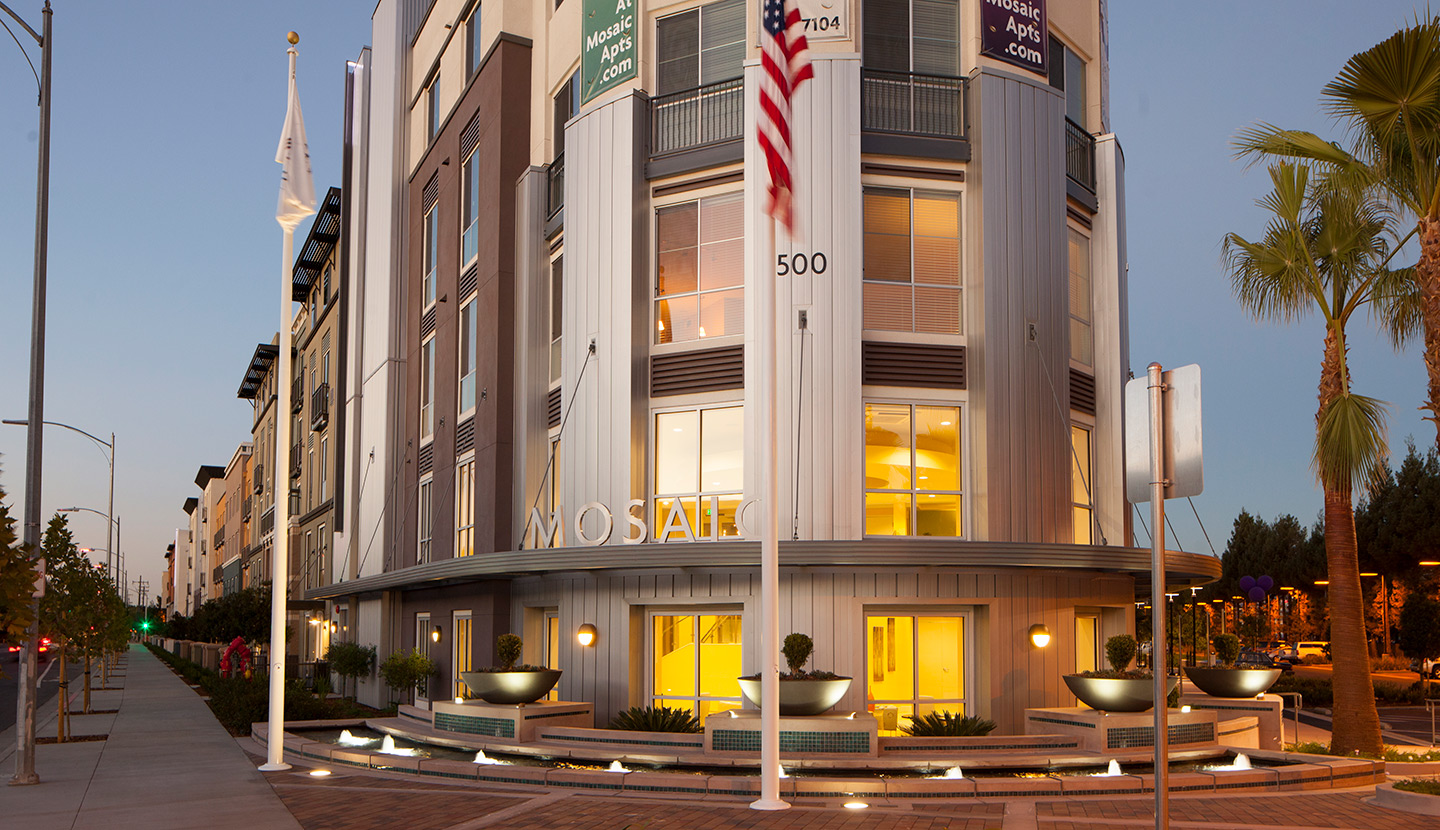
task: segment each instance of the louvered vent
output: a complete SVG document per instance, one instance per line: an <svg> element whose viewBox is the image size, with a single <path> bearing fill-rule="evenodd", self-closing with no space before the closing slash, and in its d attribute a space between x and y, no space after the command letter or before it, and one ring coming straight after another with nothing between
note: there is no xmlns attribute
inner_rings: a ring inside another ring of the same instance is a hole
<svg viewBox="0 0 1440 830"><path fill-rule="evenodd" d="M435 331L436 325L436 310L434 306L422 316L421 325L421 339L428 337Z"/></svg>
<svg viewBox="0 0 1440 830"><path fill-rule="evenodd" d="M553 389L548 393L547 400L547 408L548 428L554 428L560 424L562 416L562 396L561 389L558 387Z"/></svg>
<svg viewBox="0 0 1440 830"><path fill-rule="evenodd" d="M866 341L862 345L862 382L866 385L959 389L966 389L966 372L965 347L928 344L877 342Z"/></svg>
<svg viewBox="0 0 1440 830"><path fill-rule="evenodd" d="M477 145L480 131L480 117L477 115L466 128L461 137L461 159L468 159L470 155Z"/></svg>
<svg viewBox="0 0 1440 830"><path fill-rule="evenodd" d="M1096 414L1096 389L1094 377L1071 368L1070 373L1070 409L1093 416Z"/></svg>
<svg viewBox="0 0 1440 830"><path fill-rule="evenodd" d="M738 346L655 355L651 356L651 397L657 397L744 388L744 359L743 346Z"/></svg>
<svg viewBox="0 0 1440 830"><path fill-rule="evenodd" d="M456 445L455 452L457 457L474 449L474 442L475 421L474 417L470 417L458 425L456 431Z"/></svg>
<svg viewBox="0 0 1440 830"><path fill-rule="evenodd" d="M428 212L436 203L438 196L438 175L431 178L424 188L422 198L422 213Z"/></svg>
<svg viewBox="0 0 1440 830"><path fill-rule="evenodd" d="M422 445L418 455L418 474L422 476L432 471L433 467L433 442Z"/></svg>
<svg viewBox="0 0 1440 830"><path fill-rule="evenodd" d="M459 287L459 296L462 300L468 297L477 290L478 278L478 263L465 271L460 278Z"/></svg>

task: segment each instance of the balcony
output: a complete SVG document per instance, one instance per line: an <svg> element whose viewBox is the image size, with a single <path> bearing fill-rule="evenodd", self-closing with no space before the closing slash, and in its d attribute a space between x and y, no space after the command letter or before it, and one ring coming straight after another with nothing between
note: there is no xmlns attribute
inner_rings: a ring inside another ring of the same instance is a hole
<svg viewBox="0 0 1440 830"><path fill-rule="evenodd" d="M329 383L320 383L312 393L310 422L312 431L322 430L328 423L329 405L328 407Z"/></svg>
<svg viewBox="0 0 1440 830"><path fill-rule="evenodd" d="M1096 185L1095 139L1084 128L1067 118L1065 148L1066 172L1069 179L1093 193Z"/></svg>
<svg viewBox="0 0 1440 830"><path fill-rule="evenodd" d="M252 499L247 498L241 501L241 514L242 522L247 524L250 522L252 515Z"/></svg>
<svg viewBox="0 0 1440 830"><path fill-rule="evenodd" d="M261 533L262 535L271 533L274 529L274 511L273 507L264 511L261 518Z"/></svg>
<svg viewBox="0 0 1440 830"><path fill-rule="evenodd" d="M213 549L218 551L224 546L224 530L222 529L215 531L213 538Z"/></svg>
<svg viewBox="0 0 1440 830"><path fill-rule="evenodd" d="M253 471L253 490L255 494L259 494L263 493L264 487L264 469L263 464L255 464Z"/></svg>
<svg viewBox="0 0 1440 830"><path fill-rule="evenodd" d="M564 206L564 154L560 153L550 164L547 173L547 192L546 215L547 219L553 219L561 210Z"/></svg>
<svg viewBox="0 0 1440 830"><path fill-rule="evenodd" d="M968 84L967 78L930 75L861 68L862 131L952 139L967 139L966 103Z"/></svg>
<svg viewBox="0 0 1440 830"><path fill-rule="evenodd" d="M653 157L741 140L744 132L743 103L743 78L735 78L719 82L657 96L650 103L651 134L649 154Z"/></svg>
<svg viewBox="0 0 1440 830"><path fill-rule="evenodd" d="M302 469L303 447L299 444L295 444L290 449L290 478L297 479L301 477Z"/></svg>
<svg viewBox="0 0 1440 830"><path fill-rule="evenodd" d="M303 378L297 378L292 381L291 394L291 404L293 413L299 413L303 410L304 404L304 393Z"/></svg>

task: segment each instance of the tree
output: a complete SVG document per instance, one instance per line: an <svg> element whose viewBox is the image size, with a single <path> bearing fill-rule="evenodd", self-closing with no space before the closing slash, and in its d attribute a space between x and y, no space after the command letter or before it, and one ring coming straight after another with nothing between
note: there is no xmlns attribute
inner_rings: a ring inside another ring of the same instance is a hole
<svg viewBox="0 0 1440 830"><path fill-rule="evenodd" d="M358 680L359 677L368 676L373 671L376 659L376 649L374 645L366 646L345 642L332 642L326 652L324 658L331 670L344 679ZM342 686L342 696L344 691Z"/></svg>
<svg viewBox="0 0 1440 830"><path fill-rule="evenodd" d="M35 619L33 596L37 576L36 567L25 546L18 541L14 528L14 522L4 501L4 491L0 488L0 645L7 647L24 643L29 639L28 629Z"/></svg>
<svg viewBox="0 0 1440 830"><path fill-rule="evenodd" d="M1399 616L1399 644L1407 655L1424 659L1432 659L1440 655L1440 602L1429 596L1413 592L1407 599Z"/></svg>
<svg viewBox="0 0 1440 830"><path fill-rule="evenodd" d="M1242 155L1312 160L1320 164L1327 176L1345 186L1379 188L1414 224L1406 236L1419 236L1420 258L1404 282L1391 285L1392 302L1382 320L1397 346L1421 328L1428 381L1426 409L1440 439L1440 18L1416 22L1346 62L1335 79L1322 90L1322 101L1331 114L1350 125L1354 144L1350 150L1305 131L1289 130L1263 123L1243 132L1238 143Z"/></svg>
<svg viewBox="0 0 1440 830"><path fill-rule="evenodd" d="M1324 518L1336 708L1348 714L1335 722L1331 750L1347 756L1356 750L1375 755L1383 749L1370 674L1358 564L1352 496L1355 482L1372 480L1382 468L1385 444L1383 403L1352 393L1345 326L1359 309L1382 299L1390 272L1385 271L1387 216L1385 209L1359 189L1335 186L1312 189L1307 165L1282 162L1270 166L1273 191L1258 202L1271 214L1263 239L1254 243L1232 232L1224 240L1225 261L1233 291L1242 306L1257 318L1291 322L1314 310L1323 317L1325 331L1317 410L1314 466L1324 494Z"/></svg>
<svg viewBox="0 0 1440 830"><path fill-rule="evenodd" d="M41 628L50 638L58 650L62 703L59 708L58 739L65 741L69 714L68 697L68 656L76 643L84 638L93 622L86 599L102 589L98 574L87 558L80 553L69 530L67 516L56 512L48 525L42 545L47 569L47 590L39 605Z"/></svg>
<svg viewBox="0 0 1440 830"><path fill-rule="evenodd" d="M387 686L398 692L414 692L420 690L429 678L439 673L439 666L427 655L415 648L407 652L398 651L391 654L379 665L379 674Z"/></svg>

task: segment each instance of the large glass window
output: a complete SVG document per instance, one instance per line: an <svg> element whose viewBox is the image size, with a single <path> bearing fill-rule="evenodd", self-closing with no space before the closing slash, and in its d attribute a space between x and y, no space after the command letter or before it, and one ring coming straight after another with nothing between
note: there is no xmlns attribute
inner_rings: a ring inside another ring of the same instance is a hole
<svg viewBox="0 0 1440 830"><path fill-rule="evenodd" d="M743 196L737 192L657 209L657 263L655 321L657 343L686 342L703 338L744 334L744 235Z"/></svg>
<svg viewBox="0 0 1440 830"><path fill-rule="evenodd" d="M1090 430L1082 426L1072 425L1071 429L1072 449L1072 494L1074 542L1078 544L1093 544L1094 536L1093 504L1092 489L1093 473Z"/></svg>
<svg viewBox="0 0 1440 830"><path fill-rule="evenodd" d="M969 696L965 615L869 614L866 618L867 678L867 709L879 719L882 733L896 734L912 717L943 711L959 716L966 715Z"/></svg>
<svg viewBox="0 0 1440 830"><path fill-rule="evenodd" d="M482 4L477 2L468 17L465 25L467 77L472 76L479 68L483 55L481 51L481 12Z"/></svg>
<svg viewBox="0 0 1440 830"><path fill-rule="evenodd" d="M473 297L461 307L459 331L459 358L458 362L459 384L459 410L462 415L473 410L476 405L476 377L477 299Z"/></svg>
<svg viewBox="0 0 1440 830"><path fill-rule="evenodd" d="M1085 61L1075 52L1052 35L1049 40L1049 85L1065 93L1065 114L1068 119L1083 127L1086 123L1085 115L1086 101L1085 78Z"/></svg>
<svg viewBox="0 0 1440 830"><path fill-rule="evenodd" d="M863 4L864 66L869 69L956 77L960 75L960 18L957 0L866 0Z"/></svg>
<svg viewBox="0 0 1440 830"><path fill-rule="evenodd" d="M439 213L438 204L424 214L424 245L422 271L422 307L429 308L436 300L436 274L438 258L438 231Z"/></svg>
<svg viewBox="0 0 1440 830"><path fill-rule="evenodd" d="M479 150L477 147L464 162L462 168L462 262L467 265L478 256L478 221L480 186L479 180L480 168ZM427 221L427 245L434 241L430 233L430 226Z"/></svg>
<svg viewBox="0 0 1440 830"><path fill-rule="evenodd" d="M957 193L888 188L864 188L863 321L864 329L953 335L961 333L962 288L960 250L960 199Z"/></svg>
<svg viewBox="0 0 1440 830"><path fill-rule="evenodd" d="M457 465L456 480L456 557L468 556L474 553L475 519L474 489L475 473L475 458L470 456Z"/></svg>
<svg viewBox="0 0 1440 830"><path fill-rule="evenodd" d="M1068 255L1069 269L1070 358L1087 366L1093 366L1092 306L1090 262L1090 240L1072 227L1069 231Z"/></svg>
<svg viewBox="0 0 1440 830"><path fill-rule="evenodd" d="M455 697L468 698L472 696L469 687L461 680L461 673L472 670L473 662L472 612L468 610L453 612L453 676Z"/></svg>
<svg viewBox="0 0 1440 830"><path fill-rule="evenodd" d="M417 519L418 533L417 564L427 564L431 559L432 536L433 530L433 478L427 477L420 482L418 496L418 512Z"/></svg>
<svg viewBox="0 0 1440 830"><path fill-rule="evenodd" d="M739 0L722 0L686 12L661 18L657 22L657 95L663 95L741 76L745 50L745 4Z"/></svg>
<svg viewBox="0 0 1440 830"><path fill-rule="evenodd" d="M435 351L436 341L433 336L422 343L420 359L420 409L419 430L422 441L430 440L434 434L435 360Z"/></svg>
<svg viewBox="0 0 1440 830"><path fill-rule="evenodd" d="M955 537L963 535L963 479L961 461L960 407L874 403L865 406L865 534L880 535Z"/></svg>
<svg viewBox="0 0 1440 830"><path fill-rule="evenodd" d="M549 379L552 383L560 379L562 367L562 352L561 348L563 316L563 256L555 259L552 263L550 279L550 303L549 326L550 345L549 360Z"/></svg>
<svg viewBox="0 0 1440 830"><path fill-rule="evenodd" d="M720 408L657 413L655 417L655 444L653 537L657 542L687 540L682 521L687 524L694 538L737 537L736 514L743 492L743 406L728 406Z"/></svg>
<svg viewBox="0 0 1440 830"><path fill-rule="evenodd" d="M701 718L715 712L738 708L741 703L738 679L742 670L742 645L741 616L737 614L717 614L689 615L656 613L651 618L651 641L652 705L688 710Z"/></svg>
<svg viewBox="0 0 1440 830"><path fill-rule="evenodd" d="M1077 673L1096 670L1099 666L1099 619L1097 615L1091 614L1077 614L1075 621L1075 634L1076 644L1075 648L1076 662L1075 669Z"/></svg>

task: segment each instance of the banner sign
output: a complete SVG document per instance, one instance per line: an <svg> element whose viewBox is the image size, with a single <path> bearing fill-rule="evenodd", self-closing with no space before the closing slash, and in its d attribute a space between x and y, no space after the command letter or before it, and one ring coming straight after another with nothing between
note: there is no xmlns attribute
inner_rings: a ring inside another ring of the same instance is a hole
<svg viewBox="0 0 1440 830"><path fill-rule="evenodd" d="M638 56L636 40L637 20L635 0L585 0L583 8L581 85L582 89L581 104L587 103L607 91L635 78L638 73Z"/></svg>
<svg viewBox="0 0 1440 830"><path fill-rule="evenodd" d="M981 0L981 27L982 31L981 54L998 59L1043 75L1047 74L1048 33L1045 0Z"/></svg>

